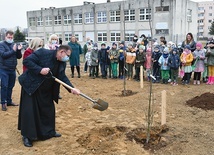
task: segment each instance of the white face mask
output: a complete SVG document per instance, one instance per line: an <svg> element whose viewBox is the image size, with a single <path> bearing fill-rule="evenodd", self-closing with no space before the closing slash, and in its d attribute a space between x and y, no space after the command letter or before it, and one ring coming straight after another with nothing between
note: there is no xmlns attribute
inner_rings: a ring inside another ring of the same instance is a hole
<svg viewBox="0 0 214 155"><path fill-rule="evenodd" d="M57 42L57 40L52 40L52 44L56 44Z"/></svg>

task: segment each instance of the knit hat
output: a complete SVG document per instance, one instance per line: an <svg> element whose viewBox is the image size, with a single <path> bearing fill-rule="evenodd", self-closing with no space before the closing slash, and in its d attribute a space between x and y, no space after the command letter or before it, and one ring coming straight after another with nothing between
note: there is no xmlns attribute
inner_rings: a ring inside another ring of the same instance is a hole
<svg viewBox="0 0 214 155"><path fill-rule="evenodd" d="M117 46L117 45L114 41L112 44L113 47L114 45Z"/></svg>
<svg viewBox="0 0 214 155"><path fill-rule="evenodd" d="M210 41L209 44L214 44L214 39Z"/></svg>
<svg viewBox="0 0 214 155"><path fill-rule="evenodd" d="M140 50L145 50L145 46L141 45L139 46L139 50L142 49Z"/></svg>
<svg viewBox="0 0 214 155"><path fill-rule="evenodd" d="M128 46L132 46L133 48L133 44L134 43L130 42L129 41Z"/></svg>
<svg viewBox="0 0 214 155"><path fill-rule="evenodd" d="M98 44L96 43L94 43L94 47L98 47Z"/></svg>
<svg viewBox="0 0 214 155"><path fill-rule="evenodd" d="M106 46L106 44L107 43L103 42L101 43L101 47L102 45Z"/></svg>
<svg viewBox="0 0 214 155"><path fill-rule="evenodd" d="M185 48L186 49L190 50L191 49L189 45L186 45Z"/></svg>
<svg viewBox="0 0 214 155"><path fill-rule="evenodd" d="M172 54L174 50L175 51L177 55L178 49L177 48L173 48L172 50Z"/></svg>
<svg viewBox="0 0 214 155"><path fill-rule="evenodd" d="M126 45L125 44L125 42L124 41L120 41L119 45L120 44Z"/></svg>
<svg viewBox="0 0 214 155"><path fill-rule="evenodd" d="M196 47L200 47L201 50L202 48L202 43L198 42L196 43Z"/></svg>

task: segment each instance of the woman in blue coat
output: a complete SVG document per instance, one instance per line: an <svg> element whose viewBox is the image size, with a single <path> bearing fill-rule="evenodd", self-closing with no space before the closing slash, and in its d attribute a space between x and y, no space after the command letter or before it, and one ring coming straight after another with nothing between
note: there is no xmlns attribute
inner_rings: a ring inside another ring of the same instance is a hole
<svg viewBox="0 0 214 155"><path fill-rule="evenodd" d="M75 36L73 36L72 35L71 40L68 44L72 50L72 52L69 58L71 69L71 77L74 78L74 68L76 65L76 69L78 73L78 78L80 78L80 54L82 54L82 49L81 45L77 42L77 40Z"/></svg>

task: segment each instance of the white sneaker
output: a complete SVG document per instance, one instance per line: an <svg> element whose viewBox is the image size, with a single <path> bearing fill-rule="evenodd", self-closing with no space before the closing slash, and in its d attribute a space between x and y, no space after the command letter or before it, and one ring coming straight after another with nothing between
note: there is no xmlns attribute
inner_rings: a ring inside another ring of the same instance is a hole
<svg viewBox="0 0 214 155"><path fill-rule="evenodd" d="M200 85L200 81L198 79L197 84Z"/></svg>
<svg viewBox="0 0 214 155"><path fill-rule="evenodd" d="M193 84L196 85L196 80L194 80Z"/></svg>
<svg viewBox="0 0 214 155"><path fill-rule="evenodd" d="M172 82L171 81L171 79L168 79L168 83Z"/></svg>

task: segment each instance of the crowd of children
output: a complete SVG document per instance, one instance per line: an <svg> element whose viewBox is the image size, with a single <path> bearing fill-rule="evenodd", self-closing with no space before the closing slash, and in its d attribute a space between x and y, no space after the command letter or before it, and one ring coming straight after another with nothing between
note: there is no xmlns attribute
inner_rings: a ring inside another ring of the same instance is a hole
<svg viewBox="0 0 214 155"><path fill-rule="evenodd" d="M126 48L124 40L118 43L113 42L111 47L107 46L107 48L105 42L101 43L101 47L98 51L98 47L97 43L88 46L88 50L85 56L85 59L89 68L89 76L94 79L94 78L99 77L99 67L100 69L101 77L104 79L111 78L115 79L117 78L131 80L135 79L136 81L140 81L140 68L142 65L146 73L146 77L148 81L152 80L153 83L158 83L160 82L164 84L170 83L174 86L178 85L178 78L181 77L182 84L186 85L190 84L191 77L193 76L193 84L196 85L201 83L201 79L203 76L203 81L209 84L214 84L214 40L209 41L209 42L204 49L202 43L198 42L197 43L192 39L191 32L186 37L186 40L182 43L177 45L171 41L167 42L164 37L160 37L160 43L157 42L157 40L148 41L145 37L136 39L137 36L135 36L133 42L128 43ZM151 76L153 77L151 80ZM208 79L206 82L206 78Z"/></svg>

